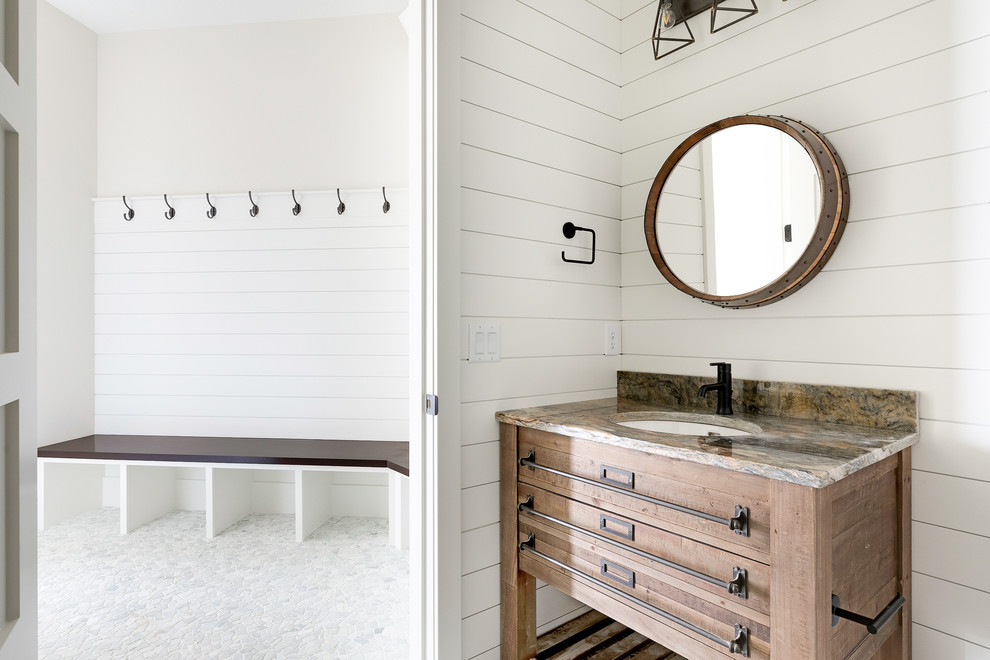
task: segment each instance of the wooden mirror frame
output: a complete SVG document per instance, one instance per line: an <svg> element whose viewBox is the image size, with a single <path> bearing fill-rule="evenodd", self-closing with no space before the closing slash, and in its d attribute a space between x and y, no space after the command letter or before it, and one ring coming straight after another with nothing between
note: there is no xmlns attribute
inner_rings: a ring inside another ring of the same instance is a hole
<svg viewBox="0 0 990 660"><path fill-rule="evenodd" d="M654 262L661 273L672 285L692 297L717 306L731 308L759 307L782 299L805 285L821 270L833 253L842 234L849 212L849 194L848 178L841 160L830 142L821 134L809 126L798 121L779 116L744 115L723 119L702 128L683 141L669 156L655 178L647 199L644 221L647 245ZM756 290L736 295L719 296L700 291L687 285L674 274L667 262L659 245L657 235L656 214L661 192L667 180L682 157L703 139L723 129L743 124L756 124L775 128L794 138L808 153L816 167L820 182L822 203L817 223L811 239L802 254L789 269L772 282Z"/></svg>

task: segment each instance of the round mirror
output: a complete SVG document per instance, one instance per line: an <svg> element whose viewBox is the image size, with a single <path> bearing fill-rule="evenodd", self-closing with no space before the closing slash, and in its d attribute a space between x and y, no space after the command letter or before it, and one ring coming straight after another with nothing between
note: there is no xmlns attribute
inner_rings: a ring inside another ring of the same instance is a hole
<svg viewBox="0 0 990 660"><path fill-rule="evenodd" d="M847 178L840 159L826 139L809 126L782 117L740 116L722 120L700 129L676 148L658 173L648 196L645 217L646 240L654 262L668 281L691 296L723 307L748 307L764 305L791 294L821 270L835 248L848 215L849 192Z"/></svg>

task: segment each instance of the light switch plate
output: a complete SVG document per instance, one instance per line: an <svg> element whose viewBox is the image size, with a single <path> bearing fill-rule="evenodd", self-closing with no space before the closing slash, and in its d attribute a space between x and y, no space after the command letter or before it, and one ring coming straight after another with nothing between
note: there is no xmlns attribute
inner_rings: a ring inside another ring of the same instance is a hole
<svg viewBox="0 0 990 660"><path fill-rule="evenodd" d="M468 345L469 349L468 358L469 362L494 362L500 360L500 351L501 341L499 324L487 323L472 323L468 325L469 339Z"/></svg>

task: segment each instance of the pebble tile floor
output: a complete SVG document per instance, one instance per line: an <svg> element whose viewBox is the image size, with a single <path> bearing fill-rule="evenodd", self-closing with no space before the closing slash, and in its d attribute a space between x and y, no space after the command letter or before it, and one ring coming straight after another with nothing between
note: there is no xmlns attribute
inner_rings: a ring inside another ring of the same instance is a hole
<svg viewBox="0 0 990 660"><path fill-rule="evenodd" d="M119 534L119 510L104 507L39 533L39 658L108 659L332 659L374 660L408 658L408 552L388 546L387 520L372 518L332 518L303 543L296 543L293 515L252 514L211 541L205 540L205 513L176 511L125 536Z"/></svg>

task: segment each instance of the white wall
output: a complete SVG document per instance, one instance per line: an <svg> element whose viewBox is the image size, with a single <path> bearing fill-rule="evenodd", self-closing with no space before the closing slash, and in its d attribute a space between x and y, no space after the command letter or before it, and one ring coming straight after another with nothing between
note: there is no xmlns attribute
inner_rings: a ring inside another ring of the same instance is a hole
<svg viewBox="0 0 990 660"><path fill-rule="evenodd" d="M97 36L44 1L38 4L38 446L93 433L94 420L93 321L93 252L92 197L96 188Z"/></svg>
<svg viewBox="0 0 990 660"><path fill-rule="evenodd" d="M614 396L618 357L604 357L605 322L619 318L619 87L619 1L577 2L570 0L463 0L461 26L461 316L462 614L462 658L498 658L499 648L499 589L498 432L495 411L534 404ZM502 325L501 362L467 363L467 323L486 319ZM580 606L549 587L540 587L537 598L541 631ZM586 258L589 241L584 234L568 242L560 231L566 221L597 230L598 253L594 266L563 263L562 249L572 258Z"/></svg>
<svg viewBox="0 0 990 660"><path fill-rule="evenodd" d="M695 19L696 44L655 63L648 38L656 3L629 2L622 24L622 267L623 369L705 375L710 360L730 360L738 377L918 390L921 397L922 439L914 453L914 658L990 659L990 578L985 565L990 552L990 527L976 504L990 501L990 437L984 412L990 356L990 300L985 287L990 278L990 68L990 6L981 0L832 0L761 2L759 15L715 36L707 34L704 15ZM692 300L666 283L652 264L642 234L642 208L649 186L668 153L692 131L721 117L747 113L794 116L825 133L844 160L851 186L851 216L840 246L822 274L793 297L759 310L724 310Z"/></svg>
<svg viewBox="0 0 990 660"><path fill-rule="evenodd" d="M259 190L322 190L337 188L405 187L408 176L407 116L408 102L407 37L395 14L206 28L191 28L101 35L99 41L99 129L98 196L173 194Z"/></svg>

